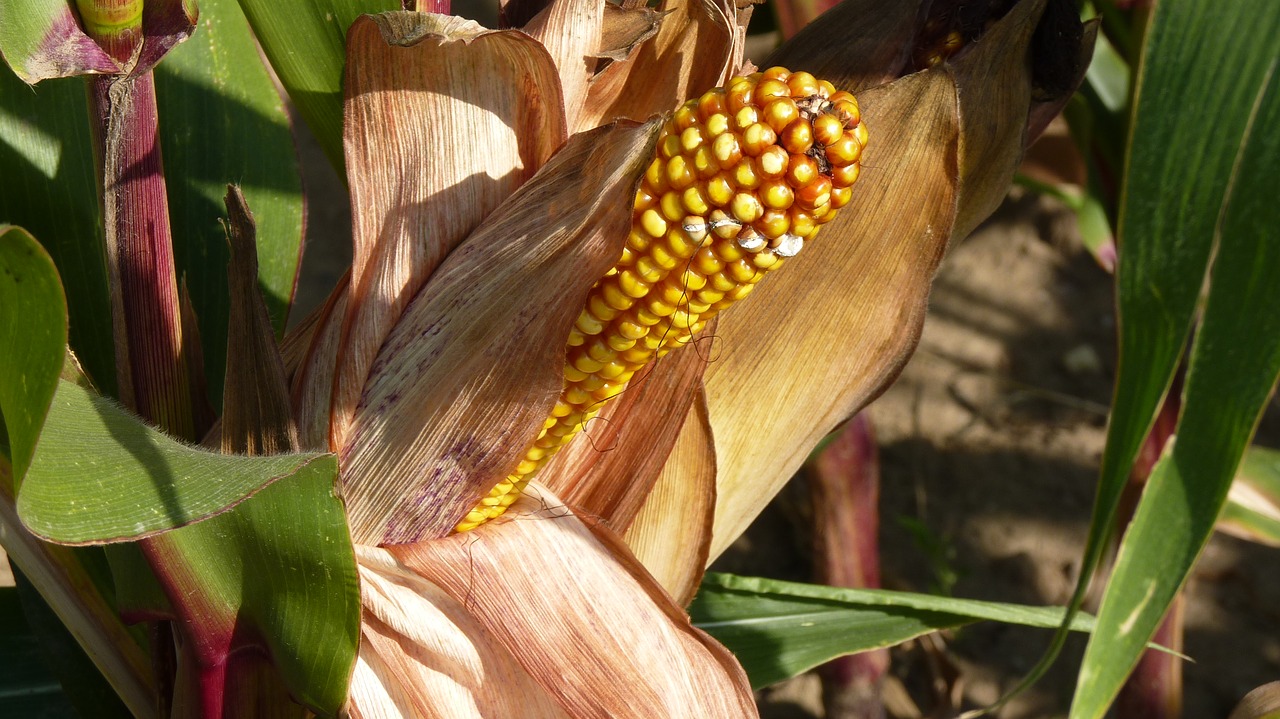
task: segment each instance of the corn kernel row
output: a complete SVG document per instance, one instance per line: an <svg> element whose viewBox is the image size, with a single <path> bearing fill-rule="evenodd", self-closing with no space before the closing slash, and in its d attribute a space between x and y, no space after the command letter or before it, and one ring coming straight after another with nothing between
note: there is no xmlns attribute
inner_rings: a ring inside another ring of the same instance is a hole
<svg viewBox="0 0 1280 719"><path fill-rule="evenodd" d="M564 390L541 432L514 473L496 487L456 526L462 532L502 514L540 467L652 361L689 342L716 314L748 295L765 275L799 252L850 198L868 136L855 97L807 74L776 67L734 80L682 105L665 124L658 139L656 155L645 172L634 200L632 227L619 261L594 285L567 341Z"/></svg>

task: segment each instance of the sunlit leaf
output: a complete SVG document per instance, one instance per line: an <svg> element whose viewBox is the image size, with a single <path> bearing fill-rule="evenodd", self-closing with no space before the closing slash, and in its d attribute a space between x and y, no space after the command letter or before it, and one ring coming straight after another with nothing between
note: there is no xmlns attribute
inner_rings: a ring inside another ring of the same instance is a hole
<svg viewBox="0 0 1280 719"><path fill-rule="evenodd" d="M1230 14L1213 4L1171 4L1149 32L1148 58L1165 42L1185 42L1188 52L1175 52L1146 67L1140 100L1122 233L1120 268L1122 278L1128 261L1137 265L1130 270L1154 287L1121 282L1122 310L1127 296L1138 313L1122 314L1122 324L1136 321L1138 327L1122 333L1122 349L1136 350L1136 340L1156 349L1148 358L1160 369L1160 346L1175 360L1180 346L1163 344L1183 337L1172 311L1181 295L1192 303L1201 284L1199 270L1181 255L1196 253L1195 239L1205 239L1203 250L1214 254L1202 318L1188 362L1182 413L1174 440L1154 470L1121 548L1099 612L1099 630L1087 647L1071 717L1102 717L1209 539L1241 458L1280 375L1280 246L1274 233L1280 217L1273 190L1280 182L1280 137L1273 129L1280 125L1280 52L1273 40L1280 27L1280 6L1264 2L1233 6ZM1241 60L1246 66L1229 85L1247 89L1237 116L1221 120L1241 128L1234 145L1200 147L1214 166L1225 162L1225 198L1199 194L1200 170L1214 174L1209 168L1170 168L1154 147L1138 146L1137 137L1146 135L1200 138L1199 124L1209 117L1186 123L1179 96L1166 84L1188 83L1187 75L1163 77L1161 68L1204 63L1204 38L1216 29L1204 25L1228 14L1236 20L1218 46L1252 48ZM1157 179L1143 174L1143 162L1165 167L1177 176ZM1154 225L1134 215L1145 210L1155 214ZM1142 379L1148 391L1159 391L1158 380ZM1131 255L1127 245L1136 239L1139 248ZM1121 389L1127 375L1122 371L1117 380ZM1153 98L1147 87L1161 88ZM1151 320L1162 330L1152 333Z"/></svg>
<svg viewBox="0 0 1280 719"><path fill-rule="evenodd" d="M254 458L219 454L186 446L145 424L109 400L60 380L37 452L18 495L18 511L29 530L48 540L71 544L132 540L205 519L236 504L271 482L297 474L331 483L336 471L336 458L316 453Z"/></svg>
<svg viewBox="0 0 1280 719"><path fill-rule="evenodd" d="M1280 451L1257 446L1248 449L1230 489L1227 504L1218 520L1217 530L1244 539L1280 548Z"/></svg>

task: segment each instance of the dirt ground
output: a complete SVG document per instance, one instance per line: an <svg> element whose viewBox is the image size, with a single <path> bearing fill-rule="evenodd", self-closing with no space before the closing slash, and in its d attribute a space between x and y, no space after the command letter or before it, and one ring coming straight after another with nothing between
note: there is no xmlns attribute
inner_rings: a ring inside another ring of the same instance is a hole
<svg viewBox="0 0 1280 719"><path fill-rule="evenodd" d="M1111 279L1081 247L1072 215L1054 202L1015 190L994 218L951 251L935 283L922 342L898 381L868 409L877 435L882 464L881 549L886 588L934 592L949 590L953 596L1034 604L1063 604L1074 587L1088 524L1114 372L1115 347ZM1280 676L1280 612L1268 597L1280 596L1280 577L1273 570L1276 552L1224 536L1214 537L1192 580L1188 595L1185 650L1196 662L1185 667L1185 717L1224 717L1248 690ZM1035 663L1048 640L1048 632L985 623L945 637L937 644L958 671L965 708L982 706L995 700ZM811 575L807 537L794 520L803 491L783 494L716 568L804 581ZM1076 637L1050 677L995 715L1006 719L1065 716L1085 640ZM823 718L816 677L804 676L760 693L765 718ZM932 675L919 642L893 651L892 681L908 687L926 717L935 704L926 688ZM1280 408L1274 401L1258 436L1261 443L1280 447Z"/></svg>

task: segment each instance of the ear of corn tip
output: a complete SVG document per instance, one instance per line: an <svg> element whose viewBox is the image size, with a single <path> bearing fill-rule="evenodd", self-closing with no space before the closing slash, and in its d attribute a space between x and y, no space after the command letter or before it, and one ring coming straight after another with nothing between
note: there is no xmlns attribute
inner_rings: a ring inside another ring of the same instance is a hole
<svg viewBox="0 0 1280 719"><path fill-rule="evenodd" d="M851 198L850 187L857 179L867 135L855 97L810 74L776 67L733 80L681 105L663 127L654 157L644 173L635 197L631 232L617 265L595 284L567 342L564 391L546 424L515 472L483 498L455 528L465 532L504 513L537 470L597 414L603 403L622 392L628 380L655 359L684 344L714 316L748 294L765 275L799 253Z"/></svg>

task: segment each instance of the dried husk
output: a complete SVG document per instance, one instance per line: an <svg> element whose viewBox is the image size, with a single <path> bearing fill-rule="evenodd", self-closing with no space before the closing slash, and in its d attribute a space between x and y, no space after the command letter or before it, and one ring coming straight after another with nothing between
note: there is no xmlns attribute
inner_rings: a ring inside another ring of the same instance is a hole
<svg viewBox="0 0 1280 719"><path fill-rule="evenodd" d="M558 71L564 99L564 109L567 127L576 127L585 100L588 84L595 70L596 62L593 56L600 49L603 17L606 4L597 0L555 0L527 23L522 30L542 44L550 54Z"/></svg>
<svg viewBox="0 0 1280 719"><path fill-rule="evenodd" d="M629 555L616 537L601 527L591 527L565 511L559 499L533 488L507 516L468 534L382 550L362 548L360 560L367 579L372 571L385 578L370 590L392 583L414 590L437 608L426 622L406 616L403 630L421 635L406 637L404 656L394 656L395 646L384 640L361 651L376 651L384 664L428 663L435 673L449 675L435 684L454 683L472 691L458 701L488 701L496 710L483 716L558 716L530 694L530 680L569 717L649 718L654 717L755 717L754 701L745 675L727 650L690 625L688 617ZM402 686L396 687L443 716L473 716L464 702L457 713L447 713L439 694ZM366 591L365 608L386 627L393 606ZM358 673L354 696L365 694ZM438 647L454 642L443 650L421 651L419 646ZM445 642L422 634L446 636ZM425 710L417 716L437 716Z"/></svg>
<svg viewBox="0 0 1280 719"><path fill-rule="evenodd" d="M446 535L476 500L514 469L548 414L563 385L564 342L592 284L615 262L626 238L636 181L652 150L659 125L624 122L575 136L532 180L523 186L450 256L414 300L381 348L341 455L343 491L355 541L367 544L412 542Z"/></svg>
<svg viewBox="0 0 1280 719"><path fill-rule="evenodd" d="M740 9L730 0L669 0L660 7L666 14L656 35L643 43L626 59L611 64L593 78L577 129L591 127L616 118L644 119L656 113L669 113L682 102L726 82L742 63L746 27L751 14L750 6Z"/></svg>
<svg viewBox="0 0 1280 719"><path fill-rule="evenodd" d="M330 444L335 450L344 446L346 432L377 352L410 301L447 254L540 168L565 139L564 110L555 66L544 48L528 36L514 31L491 32L457 17L416 13L389 13L357 19L348 33L344 145L353 209L353 263L333 399Z"/></svg>

